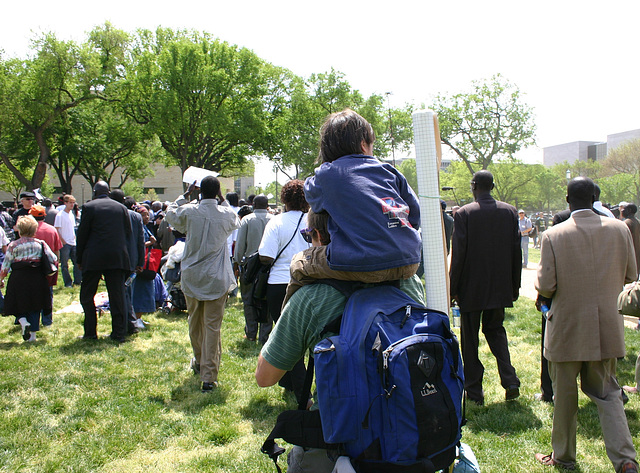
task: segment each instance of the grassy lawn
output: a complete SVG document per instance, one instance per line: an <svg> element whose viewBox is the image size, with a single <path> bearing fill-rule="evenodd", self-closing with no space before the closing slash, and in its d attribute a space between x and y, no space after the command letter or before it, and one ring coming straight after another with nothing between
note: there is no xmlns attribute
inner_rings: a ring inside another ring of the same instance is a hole
<svg viewBox="0 0 640 473"><path fill-rule="evenodd" d="M0 318L0 394L0 472L272 472L274 464L258 451L280 411L295 407L294 399L279 388L259 389L252 378L259 347L243 340L242 302L235 300L228 304L223 325L223 355L219 389L211 394L201 394L199 379L187 368L191 356L185 314L152 314L145 318L151 325L128 343L118 345L103 337L110 333L110 318L108 314L99 320L99 341L82 341L82 314L54 314L54 326L39 331L36 344L24 344L12 317ZM549 451L553 407L533 400L539 384L540 319L530 300L522 298L508 314L506 324L510 340L512 358L522 382L521 399L512 403L504 403L504 391L499 385L495 363L485 343L481 347L485 368L486 407L467 406L468 425L463 429L463 441L472 447L484 472L548 472L553 470L535 464L532 454ZM602 442L596 406L581 394L578 418L578 463L582 472L612 471ZM640 348L640 334L630 330L626 332L629 355L619 363L619 380L625 384L632 384L635 358ZM634 396L625 408L636 445L640 446L639 396ZM78 290L59 287L54 295L57 310L77 299Z"/></svg>

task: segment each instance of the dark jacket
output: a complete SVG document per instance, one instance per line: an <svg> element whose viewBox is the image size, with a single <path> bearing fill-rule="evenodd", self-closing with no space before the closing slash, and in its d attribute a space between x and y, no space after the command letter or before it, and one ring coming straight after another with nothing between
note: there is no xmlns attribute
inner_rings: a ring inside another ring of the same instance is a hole
<svg viewBox="0 0 640 473"><path fill-rule="evenodd" d="M517 211L513 206L496 200L489 194L482 194L473 202L462 207L455 213L452 243L450 281L451 295L457 297L462 312L467 312L509 307L513 307L513 302L518 298L521 278L521 253Z"/></svg>
<svg viewBox="0 0 640 473"><path fill-rule="evenodd" d="M130 270L133 271L137 267L142 267L144 263L145 251L143 229L143 223L141 215L139 213L132 210L127 210L130 218L131 230L131 234L127 241L127 245L130 262Z"/></svg>
<svg viewBox="0 0 640 473"><path fill-rule="evenodd" d="M624 222L630 230L632 237L635 252L635 256L637 268L640 268L640 223L636 217L625 218ZM637 270L640 272L640 269Z"/></svg>
<svg viewBox="0 0 640 473"><path fill-rule="evenodd" d="M89 271L115 269L130 270L130 264L127 246L127 240L131 234L131 227L129 215L125 206L106 196L101 196L83 205L81 219L77 234L77 261L81 266L83 271Z"/></svg>

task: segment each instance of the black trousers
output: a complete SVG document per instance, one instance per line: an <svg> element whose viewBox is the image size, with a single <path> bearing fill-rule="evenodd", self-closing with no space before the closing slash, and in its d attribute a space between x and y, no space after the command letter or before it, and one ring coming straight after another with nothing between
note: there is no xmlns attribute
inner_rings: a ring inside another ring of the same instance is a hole
<svg viewBox="0 0 640 473"><path fill-rule="evenodd" d="M543 315L542 319L541 352L541 393L543 397L548 399L552 399L554 394L549 372L548 361L544 356L544 340L546 328L546 319Z"/></svg>
<svg viewBox="0 0 640 473"><path fill-rule="evenodd" d="M492 353L496 359L498 370L502 387L506 389L511 386L520 386L520 382L511 363L506 332L503 325L504 319L504 308L461 313L461 346L463 359L465 380L465 389L469 398L473 400L480 400L484 398L484 392L482 387L484 367L478 356L479 336L480 325L482 322L482 331Z"/></svg>
<svg viewBox="0 0 640 473"><path fill-rule="evenodd" d="M295 393L296 398L299 402L302 394L306 374L306 370L303 358L296 363L293 369L284 375L279 382L280 386ZM268 284L267 289L267 301L269 313L275 324L280 316L283 302L286 294L287 284Z"/></svg>
<svg viewBox="0 0 640 473"><path fill-rule="evenodd" d="M82 280L80 291L80 301L85 315L84 326L84 337L91 337L97 336L97 321L96 310L94 299L101 277L104 276L106 286L108 294L112 323L112 332L111 337L118 340L124 339L127 334L127 310L125 298L125 288L124 283L127 271L120 269L112 269L108 270L95 270L83 271Z"/></svg>

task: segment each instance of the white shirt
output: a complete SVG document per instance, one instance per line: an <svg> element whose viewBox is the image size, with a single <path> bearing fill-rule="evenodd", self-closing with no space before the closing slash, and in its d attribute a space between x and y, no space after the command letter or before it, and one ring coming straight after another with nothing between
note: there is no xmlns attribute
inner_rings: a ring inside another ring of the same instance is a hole
<svg viewBox="0 0 640 473"><path fill-rule="evenodd" d="M182 233L186 233L186 239L181 266L181 286L185 295L201 301L209 301L218 299L236 287L231 261L226 242L231 232L239 227L239 219L225 200L220 206L215 199L204 199L195 204L190 203L182 196L168 206L165 217L170 225Z"/></svg>
<svg viewBox="0 0 640 473"><path fill-rule="evenodd" d="M229 253L232 257L234 252L233 249L233 244L237 239L238 229L235 229L229 237L228 236L227 242ZM239 209L239 207L237 207L229 205L231 208L236 214L237 216Z"/></svg>
<svg viewBox="0 0 640 473"><path fill-rule="evenodd" d="M295 235L290 243L276 261L271 269L268 282L270 284L288 284L290 279L290 264L294 255L306 249L310 246L303 238L300 230L307 228L307 215L299 211L289 211L273 217L267 223L258 251L260 255L270 257L275 259L278 254L287 244L294 234L295 230Z"/></svg>
<svg viewBox="0 0 640 473"><path fill-rule="evenodd" d="M9 245L10 242L6 235L6 234L3 228L0 225L0 247L2 246Z"/></svg>
<svg viewBox="0 0 640 473"><path fill-rule="evenodd" d="M76 246L75 221L75 216L71 211L67 212L61 209L56 216L54 226L59 232L60 236L64 241L67 245Z"/></svg>
<svg viewBox="0 0 640 473"><path fill-rule="evenodd" d="M595 201L593 205L593 208L603 213L608 217L612 218L616 218L615 217L611 211L607 208L603 206L601 201Z"/></svg>

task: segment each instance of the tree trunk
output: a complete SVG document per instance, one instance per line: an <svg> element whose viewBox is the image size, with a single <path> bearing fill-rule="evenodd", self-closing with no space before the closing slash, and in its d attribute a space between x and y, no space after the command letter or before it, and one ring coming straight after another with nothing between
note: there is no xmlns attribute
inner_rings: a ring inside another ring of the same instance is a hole
<svg viewBox="0 0 640 473"><path fill-rule="evenodd" d="M25 188L29 189L31 184L31 183L11 162L8 156L4 153L0 153L0 158L5 166L9 169Z"/></svg>
<svg viewBox="0 0 640 473"><path fill-rule="evenodd" d="M40 188L46 176L47 164L50 158L50 151L48 146L44 137L44 128L39 128L33 133L36 140L40 153L39 159L34 171L31 181L31 189Z"/></svg>

